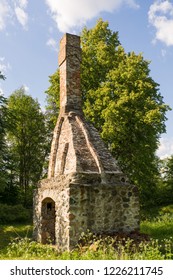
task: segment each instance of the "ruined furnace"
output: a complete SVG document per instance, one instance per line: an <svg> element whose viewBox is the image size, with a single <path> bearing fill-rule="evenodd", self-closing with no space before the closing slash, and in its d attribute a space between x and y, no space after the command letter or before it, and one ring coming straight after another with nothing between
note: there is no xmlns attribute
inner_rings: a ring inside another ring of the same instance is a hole
<svg viewBox="0 0 173 280"><path fill-rule="evenodd" d="M34 195L34 239L44 244L50 241L55 244L62 250L69 250L75 246L82 232L90 231L96 233L112 234L119 232L130 232L139 229L139 211L138 188L128 183L126 178L117 165L117 163L103 143L97 130L89 123L85 119L82 110L81 101L80 78L80 68L81 58L80 37L69 34L65 34L60 43L59 61L60 77L60 111L56 126L54 130L49 165L48 178L40 181Z"/></svg>

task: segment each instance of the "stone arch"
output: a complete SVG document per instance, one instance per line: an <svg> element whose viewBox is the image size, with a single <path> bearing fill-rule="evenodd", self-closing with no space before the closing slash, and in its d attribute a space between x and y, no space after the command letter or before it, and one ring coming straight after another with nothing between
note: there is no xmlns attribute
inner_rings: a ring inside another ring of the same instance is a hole
<svg viewBox="0 0 173 280"><path fill-rule="evenodd" d="M55 202L52 198L48 197L42 201L41 210L41 242L44 244L50 243L55 244L55 219L56 215L55 208Z"/></svg>

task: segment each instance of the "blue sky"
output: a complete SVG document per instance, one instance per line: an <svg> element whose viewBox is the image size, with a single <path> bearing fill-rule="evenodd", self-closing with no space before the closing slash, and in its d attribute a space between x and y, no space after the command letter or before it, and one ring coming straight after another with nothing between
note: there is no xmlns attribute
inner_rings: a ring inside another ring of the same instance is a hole
<svg viewBox="0 0 173 280"><path fill-rule="evenodd" d="M44 107L46 96L44 92L49 86L48 76L54 73L58 66L57 55L60 39L65 32L79 34L82 29L85 25L89 28L93 27L99 17L108 21L111 29L119 32L119 39L126 51L135 51L135 53L143 53L144 58L150 61L151 76L156 82L160 84L160 92L164 98L164 102L173 108L173 100L172 96L173 84L173 0L149 0L145 1L135 0L0 0L0 69L8 79L0 82L0 92L7 97L15 90L23 86L32 97L37 98L42 107ZM173 110L167 114L168 120L166 123L167 129L167 133L162 135L160 147L158 153L161 158L173 154Z"/></svg>

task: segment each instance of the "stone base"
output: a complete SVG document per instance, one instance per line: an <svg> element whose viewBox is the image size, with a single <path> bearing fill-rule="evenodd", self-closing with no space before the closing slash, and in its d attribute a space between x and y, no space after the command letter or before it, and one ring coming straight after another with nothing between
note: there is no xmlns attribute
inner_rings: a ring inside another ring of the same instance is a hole
<svg viewBox="0 0 173 280"><path fill-rule="evenodd" d="M97 173L90 174L86 173L82 173L78 174L74 173L73 174L61 175L55 178L43 180L39 182L38 188L35 192L34 199L34 239L43 243L51 242L57 245L59 250L70 250L77 244L82 232L86 232L88 230L97 234L111 234L119 232L127 233L135 230L139 230L139 199L137 187L129 184L124 178L121 178L120 174L112 173L106 173L104 176Z"/></svg>

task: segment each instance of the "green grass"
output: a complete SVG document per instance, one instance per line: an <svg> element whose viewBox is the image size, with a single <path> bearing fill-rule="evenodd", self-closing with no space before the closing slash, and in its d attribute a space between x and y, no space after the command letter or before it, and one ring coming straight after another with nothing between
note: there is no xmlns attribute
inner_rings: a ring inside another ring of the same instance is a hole
<svg viewBox="0 0 173 280"><path fill-rule="evenodd" d="M153 216L153 212L154 214L156 211L156 209L151 209L149 214L148 212L147 214L148 218L141 221L141 227L140 225L141 232L147 234L153 238L160 240L172 238L173 236L173 205L170 205L168 206L157 208L157 216Z"/></svg>
<svg viewBox="0 0 173 280"><path fill-rule="evenodd" d="M18 224L12 226L6 225L0 226L0 259L59 259L63 260L67 259L74 260L88 260L86 259L94 260L99 259L130 260L153 260L173 259L173 205L168 205L170 206L154 209L150 209L150 211L143 214L144 219L141 222L141 232L150 236L149 242L145 240L137 242L129 238L121 238L123 239L109 237L103 238L97 238L90 235L84 236L87 242L83 242L83 245L79 245L77 248L70 252L59 253L56 249L57 248L50 245L42 245L33 241L32 240L32 225L24 225Z"/></svg>
<svg viewBox="0 0 173 280"><path fill-rule="evenodd" d="M161 240L166 238L167 239L173 237L173 215L164 215L164 217L157 218L152 220L148 220L141 223L141 232L148 234L150 236L151 236L156 239Z"/></svg>
<svg viewBox="0 0 173 280"><path fill-rule="evenodd" d="M32 225L25 224L27 225L19 224L15 224L13 225L0 225L0 252L1 252L6 249L6 248L10 242L16 238L22 238L27 237L31 238L32 236Z"/></svg>

